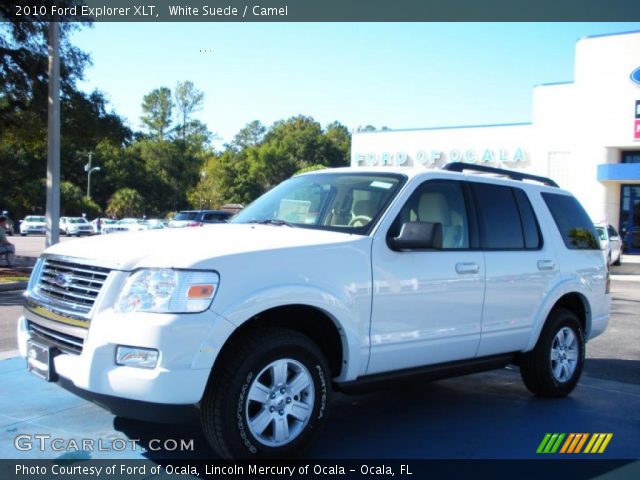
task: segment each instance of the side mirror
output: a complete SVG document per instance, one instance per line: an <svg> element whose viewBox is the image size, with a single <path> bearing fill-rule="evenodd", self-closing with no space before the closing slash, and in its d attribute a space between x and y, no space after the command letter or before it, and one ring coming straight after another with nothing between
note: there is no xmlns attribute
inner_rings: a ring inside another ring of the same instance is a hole
<svg viewBox="0 0 640 480"><path fill-rule="evenodd" d="M443 244L442 223L420 222L407 222L402 225L399 236L390 238L388 242L391 249L398 251L403 250L428 249L441 249Z"/></svg>

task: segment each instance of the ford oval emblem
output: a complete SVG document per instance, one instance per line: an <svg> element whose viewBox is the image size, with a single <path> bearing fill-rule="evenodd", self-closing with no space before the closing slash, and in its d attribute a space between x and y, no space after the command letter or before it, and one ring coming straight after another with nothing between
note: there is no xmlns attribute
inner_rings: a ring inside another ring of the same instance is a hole
<svg viewBox="0 0 640 480"><path fill-rule="evenodd" d="M67 287L71 286L73 282L73 278L72 275L63 273L58 273L53 279L53 283L61 287Z"/></svg>
<svg viewBox="0 0 640 480"><path fill-rule="evenodd" d="M637 84L640 85L640 67L637 67L630 75L630 80Z"/></svg>

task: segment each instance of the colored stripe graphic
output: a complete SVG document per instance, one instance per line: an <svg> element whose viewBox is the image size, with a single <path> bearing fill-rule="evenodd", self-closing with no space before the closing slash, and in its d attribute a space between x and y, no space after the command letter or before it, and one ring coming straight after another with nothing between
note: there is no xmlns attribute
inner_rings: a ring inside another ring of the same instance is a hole
<svg viewBox="0 0 640 480"><path fill-rule="evenodd" d="M543 438L536 451L539 454L552 454L556 453L565 454L577 454L581 453L590 454L601 454L605 451L613 436L613 433L596 433L592 434L586 433L571 433L567 434L561 433L546 433ZM583 451L585 443L587 444Z"/></svg>
<svg viewBox="0 0 640 480"><path fill-rule="evenodd" d="M547 433L535 452L540 453L551 454L556 453L566 435L567 434L561 433Z"/></svg>
<svg viewBox="0 0 640 480"><path fill-rule="evenodd" d="M595 433L583 453L599 454L604 452L610 441L613 435L612 433Z"/></svg>

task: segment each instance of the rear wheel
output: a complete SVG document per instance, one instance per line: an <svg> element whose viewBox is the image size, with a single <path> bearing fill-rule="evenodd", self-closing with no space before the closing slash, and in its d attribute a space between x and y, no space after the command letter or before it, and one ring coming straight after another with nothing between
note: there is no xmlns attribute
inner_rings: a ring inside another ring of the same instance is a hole
<svg viewBox="0 0 640 480"><path fill-rule="evenodd" d="M558 308L551 313L542 331L535 348L522 356L520 363L520 370L524 383L531 392L539 396L549 398L566 396L574 389L581 375L584 364L585 352L585 345L583 328L577 316L568 309Z"/></svg>
<svg viewBox="0 0 640 480"><path fill-rule="evenodd" d="M330 373L325 359L318 346L306 336L294 331L278 328L257 329L235 341L212 374L201 404L201 421L206 438L217 453L225 458L289 458L299 456L307 447L326 419L330 398Z"/></svg>

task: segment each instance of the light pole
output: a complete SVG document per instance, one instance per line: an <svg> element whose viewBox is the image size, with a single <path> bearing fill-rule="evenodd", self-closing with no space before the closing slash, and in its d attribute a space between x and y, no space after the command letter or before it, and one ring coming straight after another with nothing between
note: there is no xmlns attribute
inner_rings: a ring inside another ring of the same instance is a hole
<svg viewBox="0 0 640 480"><path fill-rule="evenodd" d="M90 195L91 179L91 174L95 171L100 171L101 169L100 167L96 166L97 167L92 167L92 156L93 152L88 152L89 161L84 167L85 172L87 172L87 198L91 199Z"/></svg>

